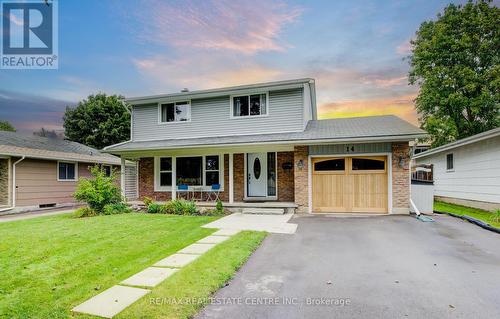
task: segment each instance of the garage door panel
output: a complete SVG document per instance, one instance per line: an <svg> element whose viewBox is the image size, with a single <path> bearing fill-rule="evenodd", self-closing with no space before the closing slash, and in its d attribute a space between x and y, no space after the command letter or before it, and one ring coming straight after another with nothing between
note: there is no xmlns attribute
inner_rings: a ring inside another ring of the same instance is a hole
<svg viewBox="0 0 500 319"><path fill-rule="evenodd" d="M331 175L321 174L313 176L313 186L314 184L313 199L314 207L319 211L324 211L339 210L345 209L345 186L346 180L344 175Z"/></svg>
<svg viewBox="0 0 500 319"><path fill-rule="evenodd" d="M387 164L386 157L376 156L378 157L355 157L345 158L345 169L334 171L325 171L324 167L328 166L327 164L338 160L338 158L331 158L313 159L312 186L312 192L313 211L320 212L354 212L379 213L388 211L388 185Z"/></svg>

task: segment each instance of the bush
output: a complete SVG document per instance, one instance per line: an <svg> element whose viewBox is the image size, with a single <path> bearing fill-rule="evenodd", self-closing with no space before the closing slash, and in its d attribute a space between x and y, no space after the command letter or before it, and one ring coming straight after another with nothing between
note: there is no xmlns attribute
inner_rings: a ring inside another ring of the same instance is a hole
<svg viewBox="0 0 500 319"><path fill-rule="evenodd" d="M81 202L85 202L90 208L98 214L102 214L105 206L109 204L117 204L122 202L121 194L119 188L115 183L116 174L113 170L110 177L105 176L99 165L95 165L90 170L92 177L91 179L83 178L78 182L77 189L74 194L75 199Z"/></svg>
<svg viewBox="0 0 500 319"><path fill-rule="evenodd" d="M146 212L152 214L164 214L166 211L166 206L158 203L150 203L147 207L147 208Z"/></svg>
<svg viewBox="0 0 500 319"><path fill-rule="evenodd" d="M126 213L130 213L133 211L132 210L129 206L124 203L118 203L116 204L109 204L105 206L104 205L103 214L106 215L110 215Z"/></svg>
<svg viewBox="0 0 500 319"><path fill-rule="evenodd" d="M490 217L490 221L492 221L498 223L500 222L500 210L494 210L496 211L492 212L492 216Z"/></svg>
<svg viewBox="0 0 500 319"><path fill-rule="evenodd" d="M184 215L198 215L198 210L195 203L192 201L187 201L183 199L178 199L180 200L173 200L169 202L165 205L166 212L167 214Z"/></svg>
<svg viewBox="0 0 500 319"><path fill-rule="evenodd" d="M74 215L74 216L78 218L83 217L91 217L99 215L95 211L88 207L82 207L75 210Z"/></svg>
<svg viewBox="0 0 500 319"><path fill-rule="evenodd" d="M222 202L219 198L216 203L216 205L215 209L218 213L223 214L224 212L224 210Z"/></svg>
<svg viewBox="0 0 500 319"><path fill-rule="evenodd" d="M143 202L146 207L147 207L151 204L153 203L153 199L150 197L145 196L143 199Z"/></svg>

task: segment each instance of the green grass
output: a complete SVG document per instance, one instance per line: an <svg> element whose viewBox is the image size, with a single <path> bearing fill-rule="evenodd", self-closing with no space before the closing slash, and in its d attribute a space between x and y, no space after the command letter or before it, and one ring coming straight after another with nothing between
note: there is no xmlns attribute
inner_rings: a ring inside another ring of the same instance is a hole
<svg viewBox="0 0 500 319"><path fill-rule="evenodd" d="M453 213L461 216L466 215L483 221L495 227L500 228L500 222L493 221L491 218L494 214L491 212L475 208L471 208L469 207L452 204L438 201L434 201L434 210Z"/></svg>
<svg viewBox="0 0 500 319"><path fill-rule="evenodd" d="M132 213L120 215L103 216L88 218L74 218L69 214L37 218L28 220L0 223L0 318L66 318L72 316L70 309L78 304L186 246L212 233L213 229L200 228L200 226L216 219L212 217L201 217L154 215ZM238 248L238 252L228 252L229 259L224 259L231 267L241 262L238 258L245 258L247 250L246 240L252 241L248 249L253 249L255 241L251 234L246 234L231 245L225 245L230 248ZM205 261L205 267L219 266L219 261Z"/></svg>
<svg viewBox="0 0 500 319"><path fill-rule="evenodd" d="M208 298L216 291L225 285L259 245L266 235L262 232L243 232L216 246L193 262L180 270L158 286L153 289L151 294L149 294L117 316L117 318L192 318L206 303Z"/></svg>

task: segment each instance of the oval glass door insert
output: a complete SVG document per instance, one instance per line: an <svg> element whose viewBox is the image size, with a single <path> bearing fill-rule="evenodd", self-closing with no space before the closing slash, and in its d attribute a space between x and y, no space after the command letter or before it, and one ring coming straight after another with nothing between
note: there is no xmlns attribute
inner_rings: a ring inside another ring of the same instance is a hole
<svg viewBox="0 0 500 319"><path fill-rule="evenodd" d="M258 180L261 174L261 164L259 158L255 158L253 166L253 170L255 178Z"/></svg>

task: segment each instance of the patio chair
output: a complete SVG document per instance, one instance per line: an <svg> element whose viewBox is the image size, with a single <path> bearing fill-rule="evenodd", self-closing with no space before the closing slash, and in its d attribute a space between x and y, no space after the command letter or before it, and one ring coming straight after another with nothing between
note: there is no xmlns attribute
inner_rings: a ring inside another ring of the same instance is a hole
<svg viewBox="0 0 500 319"><path fill-rule="evenodd" d="M219 198L221 186L220 184L212 184L211 188L208 192L208 196L207 200L216 202L215 201L219 200Z"/></svg>
<svg viewBox="0 0 500 319"><path fill-rule="evenodd" d="M186 184L180 184L179 183L177 192L179 193L179 198L183 198L187 200L189 199L189 186ZM182 197L182 195L185 195L185 197Z"/></svg>

